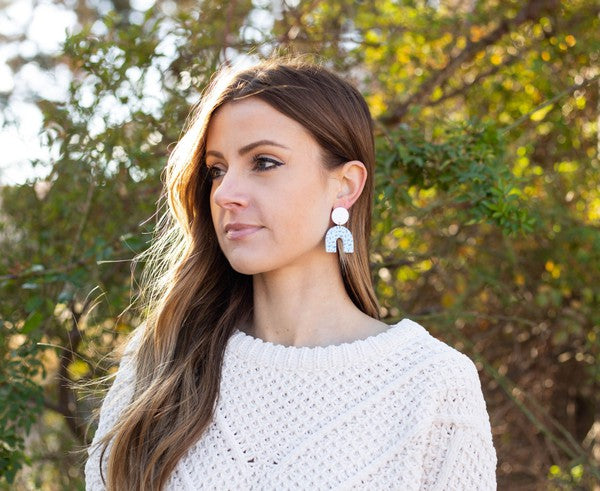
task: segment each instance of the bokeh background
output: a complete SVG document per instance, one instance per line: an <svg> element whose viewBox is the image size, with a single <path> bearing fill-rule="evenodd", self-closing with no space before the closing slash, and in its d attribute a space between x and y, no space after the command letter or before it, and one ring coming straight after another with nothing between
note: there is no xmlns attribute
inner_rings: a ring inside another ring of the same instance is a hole
<svg viewBox="0 0 600 491"><path fill-rule="evenodd" d="M596 0L361 0L291 0L169 1L135 0L0 1L0 252L0 486L4 489L83 490L83 458L75 452L91 441L94 429L91 417L102 393L74 387L116 371L108 354L139 321L141 314L128 306L135 296L141 265L133 269L131 259L151 241L164 166L190 109L217 66L224 62L247 63L274 53L309 53L355 83L367 98L376 122L378 157L371 264L384 320L390 324L405 316L421 322L433 334L477 360L499 460L498 489L600 489L600 3Z"/></svg>

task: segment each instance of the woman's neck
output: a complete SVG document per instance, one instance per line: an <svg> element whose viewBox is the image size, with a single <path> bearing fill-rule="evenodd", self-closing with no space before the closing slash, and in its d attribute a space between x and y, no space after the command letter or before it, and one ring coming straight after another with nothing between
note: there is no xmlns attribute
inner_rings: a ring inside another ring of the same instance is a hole
<svg viewBox="0 0 600 491"><path fill-rule="evenodd" d="M254 302L254 311L253 324L243 329L250 335L272 343L288 346L326 346L360 339L385 330L388 326L368 316L355 306L346 291L337 261L337 256L329 256L325 262L314 261L310 264L294 265L253 276Z"/></svg>

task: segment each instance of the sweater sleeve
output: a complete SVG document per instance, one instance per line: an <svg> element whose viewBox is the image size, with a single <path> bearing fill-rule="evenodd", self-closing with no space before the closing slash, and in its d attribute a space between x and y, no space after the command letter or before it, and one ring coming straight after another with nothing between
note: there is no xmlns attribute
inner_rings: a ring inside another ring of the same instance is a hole
<svg viewBox="0 0 600 491"><path fill-rule="evenodd" d="M462 354L462 361L450 370L449 384L439 394L437 414L425 438L425 451L421 489L426 490L473 490L484 491L496 489L496 470L497 458L493 443L490 423L477 371L472 361Z"/></svg>
<svg viewBox="0 0 600 491"><path fill-rule="evenodd" d="M107 450L104 454L102 464L102 476L101 477L99 465L102 446L98 445L100 438L106 434L114 425L125 408L129 404L133 397L135 381L135 366L132 354L135 346L139 340L142 327L138 327L129 340L123 354L114 380L102 403L98 425L92 442L88 449L88 458L85 465L85 477L86 491L102 491L106 489L102 477L106 480L107 472L107 461L112 445L110 441Z"/></svg>

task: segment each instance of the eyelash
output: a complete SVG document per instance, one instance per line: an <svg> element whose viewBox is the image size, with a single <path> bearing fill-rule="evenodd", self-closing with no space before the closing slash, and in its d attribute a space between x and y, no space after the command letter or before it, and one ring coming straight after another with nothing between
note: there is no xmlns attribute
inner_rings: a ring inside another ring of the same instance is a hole
<svg viewBox="0 0 600 491"><path fill-rule="evenodd" d="M283 163L279 161L269 157L261 156L257 155L252 158L253 163L255 164L254 169L258 172L264 172L283 165ZM218 168L214 165L210 166L207 166L208 176L212 180L222 176L215 176L212 169L223 170ZM261 162L269 162L275 164L266 168L261 168L257 166Z"/></svg>

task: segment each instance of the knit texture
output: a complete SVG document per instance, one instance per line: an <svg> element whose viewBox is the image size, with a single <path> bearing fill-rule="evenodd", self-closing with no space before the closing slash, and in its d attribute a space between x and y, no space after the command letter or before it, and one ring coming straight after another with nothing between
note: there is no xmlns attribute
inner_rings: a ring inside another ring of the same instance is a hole
<svg viewBox="0 0 600 491"><path fill-rule="evenodd" d="M324 347L297 347L272 344L237 330L229 339L224 359L219 399L211 425L178 463L167 483L167 490L230 489L318 489L487 490L496 489L496 459L489 420L476 367L469 358L433 337L419 324L409 319L404 319L384 332L361 340ZM133 335L114 382L103 403L98 426L85 468L87 490L105 490L100 477L97 441L115 422L132 397L136 369L127 353L138 338Z"/></svg>

